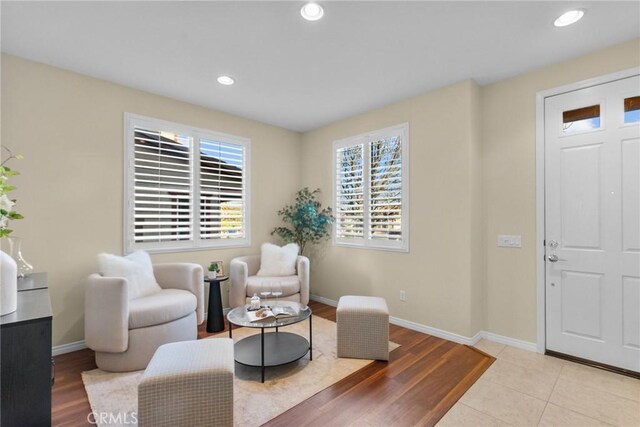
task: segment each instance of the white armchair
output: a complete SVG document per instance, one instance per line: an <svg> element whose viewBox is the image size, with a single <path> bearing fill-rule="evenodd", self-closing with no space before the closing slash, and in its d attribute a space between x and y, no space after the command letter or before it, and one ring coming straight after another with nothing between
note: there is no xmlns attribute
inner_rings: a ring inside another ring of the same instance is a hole
<svg viewBox="0 0 640 427"><path fill-rule="evenodd" d="M153 269L156 280L162 289L149 295L129 300L128 280L120 277L104 277L98 274L93 274L89 277L85 295L85 341L88 347L95 351L96 365L103 370L120 372L144 369L159 346L171 342L193 340L197 339L197 325L204 321L204 295L203 270L200 265L185 263L154 264Z"/></svg>
<svg viewBox="0 0 640 427"><path fill-rule="evenodd" d="M278 299L299 302L304 305L307 305L309 301L309 279L310 263L308 258L304 256L298 256L296 262L296 274L292 276L258 276L256 275L260 268L260 255L254 255L235 258L230 262L230 282L229 303L231 307L237 307L246 304L254 293L259 295L263 283L277 283L281 286L283 293Z"/></svg>

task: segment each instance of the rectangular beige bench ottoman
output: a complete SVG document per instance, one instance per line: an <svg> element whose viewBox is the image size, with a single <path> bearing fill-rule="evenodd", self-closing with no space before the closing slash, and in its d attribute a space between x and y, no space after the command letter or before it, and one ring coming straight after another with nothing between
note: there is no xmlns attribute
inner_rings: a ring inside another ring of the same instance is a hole
<svg viewBox="0 0 640 427"><path fill-rule="evenodd" d="M203 340L179 342L162 345L158 348L143 375L138 387L138 426L143 427L176 427L233 426L234 349L232 340L227 338L212 338Z"/></svg>
<svg viewBox="0 0 640 427"><path fill-rule="evenodd" d="M337 357L379 360L389 360L389 312L386 302L383 298L363 296L342 296L339 301L337 309Z"/></svg>

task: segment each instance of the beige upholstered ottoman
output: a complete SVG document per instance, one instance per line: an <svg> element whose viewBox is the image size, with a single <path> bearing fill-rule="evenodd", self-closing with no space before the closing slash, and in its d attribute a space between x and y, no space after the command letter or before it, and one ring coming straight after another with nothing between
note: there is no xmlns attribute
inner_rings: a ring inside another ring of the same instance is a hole
<svg viewBox="0 0 640 427"><path fill-rule="evenodd" d="M138 387L138 422L140 427L157 427L233 426L233 395L234 363L233 340L226 338L214 338L194 341L189 341L166 344L158 348L143 375Z"/></svg>
<svg viewBox="0 0 640 427"><path fill-rule="evenodd" d="M389 360L388 344L389 336L389 314L386 302L383 298L363 296L342 296L339 301L337 311L337 357L382 360Z"/></svg>

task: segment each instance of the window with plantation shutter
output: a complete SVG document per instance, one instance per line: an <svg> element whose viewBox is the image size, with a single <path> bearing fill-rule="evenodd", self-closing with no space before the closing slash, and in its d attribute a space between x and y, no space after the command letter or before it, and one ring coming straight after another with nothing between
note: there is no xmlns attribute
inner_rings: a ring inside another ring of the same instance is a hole
<svg viewBox="0 0 640 427"><path fill-rule="evenodd" d="M250 140L130 114L126 114L125 221L125 252L141 249L152 251L171 251L216 247L249 246L249 160Z"/></svg>
<svg viewBox="0 0 640 427"><path fill-rule="evenodd" d="M243 146L214 140L200 139L200 154L201 158L200 167L200 238L204 240L244 238L245 228L243 220L246 216L245 211L244 161L245 155Z"/></svg>
<svg viewBox="0 0 640 427"><path fill-rule="evenodd" d="M335 181L334 190L335 210L334 243L338 245L364 247L402 251L408 251L408 124L403 124L334 142L334 173Z"/></svg>
<svg viewBox="0 0 640 427"><path fill-rule="evenodd" d="M375 140L370 143L370 151L369 224L369 234L372 239L383 241L385 240L394 242L402 240L402 213L403 209L402 162L402 138L398 135L383 139Z"/></svg>
<svg viewBox="0 0 640 427"><path fill-rule="evenodd" d="M133 217L134 241L138 243L154 243L166 241L189 241L192 237L192 190L193 186L192 171L191 146L193 142L191 137L173 133L134 127L134 174L133 178L134 194Z"/></svg>
<svg viewBox="0 0 640 427"><path fill-rule="evenodd" d="M335 232L337 238L355 240L364 238L364 190L363 167L363 144L356 145L337 149L336 154L336 211Z"/></svg>

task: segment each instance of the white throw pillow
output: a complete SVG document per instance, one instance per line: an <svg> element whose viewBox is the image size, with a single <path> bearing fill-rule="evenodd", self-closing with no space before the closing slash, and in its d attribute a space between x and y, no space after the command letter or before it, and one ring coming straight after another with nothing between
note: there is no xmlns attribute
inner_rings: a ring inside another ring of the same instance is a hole
<svg viewBox="0 0 640 427"><path fill-rule="evenodd" d="M142 250L138 250L124 257L105 253L98 254L99 272L106 277L121 277L127 279L128 283L128 297L130 300L162 291L156 280L153 272L153 268L149 254Z"/></svg>
<svg viewBox="0 0 640 427"><path fill-rule="evenodd" d="M296 264L299 248L298 244L292 243L288 244L282 247L269 243L264 243L261 247L261 261L260 268L257 274L259 276L291 276L296 274Z"/></svg>

